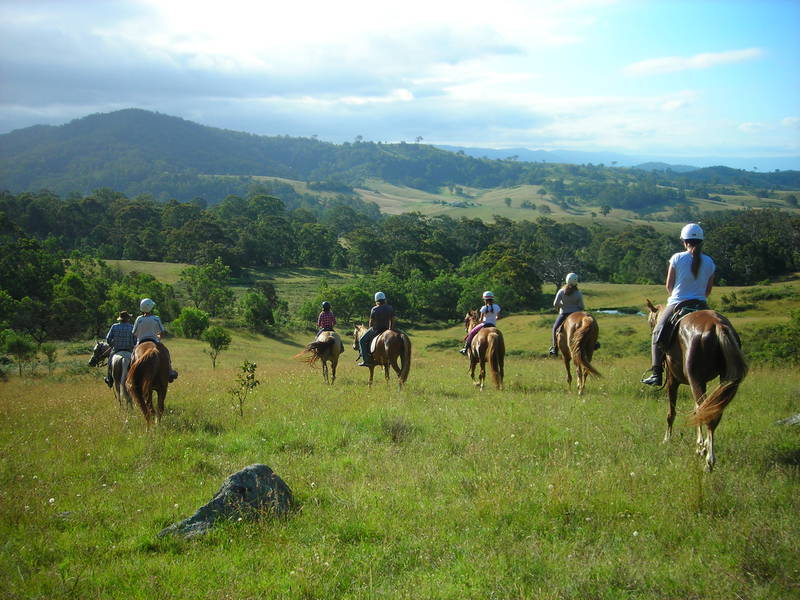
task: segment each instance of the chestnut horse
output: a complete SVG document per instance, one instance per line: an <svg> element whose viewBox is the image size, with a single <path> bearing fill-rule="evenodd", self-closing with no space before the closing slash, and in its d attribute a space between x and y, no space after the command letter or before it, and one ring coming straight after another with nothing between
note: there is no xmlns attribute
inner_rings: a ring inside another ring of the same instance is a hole
<svg viewBox="0 0 800 600"><path fill-rule="evenodd" d="M402 388L407 380L411 365L411 342L406 334L393 330L386 330L378 335L372 343L374 350L372 354L373 364L369 367L369 385L372 385L375 366L383 366L386 380L389 381L389 366L393 368L399 379L399 387ZM368 328L363 325L356 325L353 334L354 338L353 349L359 351L358 341ZM398 358L401 364L398 366Z"/></svg>
<svg viewBox="0 0 800 600"><path fill-rule="evenodd" d="M695 400L695 410L690 420L696 427L697 434L696 441L698 454L705 455L707 472L713 470L715 459L713 444L714 432L720 421L725 408L733 399L740 384L746 375L747 369L738 335L727 318L713 310L699 310L681 318L677 326L677 331L666 353L665 370L669 405L664 443L671 439L678 388L681 383L689 385ZM648 298L647 305L649 312L648 319L652 329L657 322L658 316L663 307L659 305L654 306ZM706 383L718 376L720 380L718 387L706 397ZM706 425L706 439L703 438L702 425Z"/></svg>
<svg viewBox="0 0 800 600"><path fill-rule="evenodd" d="M130 364L131 358L131 352L122 351L114 354L111 367L112 379L112 389L120 407L123 408L123 398L128 409L132 408L132 400L124 384ZM88 364L93 367L105 365L112 349L110 345L102 340L98 340L93 349L92 356Z"/></svg>
<svg viewBox="0 0 800 600"><path fill-rule="evenodd" d="M599 328L596 321L592 315L583 311L576 311L568 315L559 329L556 338L557 345L564 361L568 385L571 389L572 378L570 366L570 361L574 361L578 384L578 395L583 396L586 380L590 374L598 377L602 376L591 364L591 360L596 347L599 334Z"/></svg>
<svg viewBox="0 0 800 600"><path fill-rule="evenodd" d="M505 347L502 333L495 327L483 327L474 336L467 351L470 362L469 372L474 384L483 390L486 374L486 363L489 363L495 387L499 390L503 389ZM469 310L463 319L467 333L479 323L479 313L475 310ZM475 368L480 363L479 381L475 382Z"/></svg>
<svg viewBox="0 0 800 600"><path fill-rule="evenodd" d="M145 341L138 344L134 349L132 357L132 362L126 381L126 387L128 392L142 410L149 430L154 414L156 425L160 422L164 409L164 402L167 392L169 380L169 361L166 348L161 344L150 341ZM153 397L154 390L158 394L158 401L154 412Z"/></svg>
<svg viewBox="0 0 800 600"><path fill-rule="evenodd" d="M305 346L304 350L297 354L294 358L301 358L306 361L309 365L314 365L317 360L322 360L323 381L332 385L335 381L336 377L336 373L339 357L343 349L342 341L338 333L331 331L322 331L314 341ZM331 364L330 375L330 382L328 364L329 360Z"/></svg>

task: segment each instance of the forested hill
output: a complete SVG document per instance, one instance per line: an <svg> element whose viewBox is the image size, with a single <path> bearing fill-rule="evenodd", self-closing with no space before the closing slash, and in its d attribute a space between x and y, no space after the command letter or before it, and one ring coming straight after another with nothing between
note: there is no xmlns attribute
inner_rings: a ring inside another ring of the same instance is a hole
<svg viewBox="0 0 800 600"><path fill-rule="evenodd" d="M561 181L573 186L576 195L590 190L580 182L592 182L592 195L599 195L598 185L613 185L618 196L619 185L656 184L680 188L705 184L746 186L768 189L797 189L800 185L800 171L757 173L719 167L683 173L664 171L655 173L598 166L557 165L507 160L480 159L418 143L383 144L359 140L339 145L308 138L260 136L204 126L183 119L137 109L128 109L106 114L96 114L59 126L36 126L0 135L0 188L16 193L46 189L62 195L87 193L99 188L110 188L131 196L148 193L157 199L189 200L199 196L213 203L232 193L242 194L249 184L249 176L274 176L309 182L323 182L329 186L357 186L368 177L428 191L451 185L491 188L527 184L539 185Z"/></svg>

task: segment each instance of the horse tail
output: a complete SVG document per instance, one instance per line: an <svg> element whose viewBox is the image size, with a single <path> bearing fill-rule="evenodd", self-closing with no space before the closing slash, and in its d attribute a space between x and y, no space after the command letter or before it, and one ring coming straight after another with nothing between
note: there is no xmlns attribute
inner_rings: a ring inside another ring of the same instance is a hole
<svg viewBox="0 0 800 600"><path fill-rule="evenodd" d="M502 388L504 372L504 356L505 350L503 336L496 330L489 333L487 337L487 344L486 355L491 367L493 382L498 389Z"/></svg>
<svg viewBox="0 0 800 600"><path fill-rule="evenodd" d="M407 334L401 333L401 339L403 343L403 350L401 363L401 370L399 376L400 382L405 383L409 374L411 366L411 342Z"/></svg>
<svg viewBox="0 0 800 600"><path fill-rule="evenodd" d="M716 323L716 332L723 358L724 367L720 377L720 383L716 389L704 399L694 412L690 419L691 423L697 425L707 425L720 417L725 408L733 399L737 392L738 388L748 371L738 339L731 327L723 323Z"/></svg>
<svg viewBox="0 0 800 600"><path fill-rule="evenodd" d="M582 319L580 325L571 338L569 342L569 347L571 356L577 368L583 368L589 373L597 377L603 376L592 366L587 354L587 345L596 343L596 335L597 327L595 319L590 315L586 314ZM589 334L595 332L594 336Z"/></svg>
<svg viewBox="0 0 800 600"><path fill-rule="evenodd" d="M148 398L152 389L154 374L158 372L160 356L157 349L154 347L145 349L142 353L140 357L132 361L125 384L129 394L136 402L149 422L148 408L146 404L146 398Z"/></svg>
<svg viewBox="0 0 800 600"><path fill-rule="evenodd" d="M306 361L309 365L313 365L327 350L329 354L331 354L334 346L338 342L332 336L327 339L322 341L314 341L305 346L304 350L294 356L294 358L298 358Z"/></svg>

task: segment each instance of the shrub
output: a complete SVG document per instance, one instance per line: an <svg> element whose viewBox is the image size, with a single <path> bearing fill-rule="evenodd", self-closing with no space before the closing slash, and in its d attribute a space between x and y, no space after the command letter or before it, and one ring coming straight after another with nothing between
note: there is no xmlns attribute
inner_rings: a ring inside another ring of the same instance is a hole
<svg viewBox="0 0 800 600"><path fill-rule="evenodd" d="M189 338L198 339L201 335L209 326L209 314L197 308L189 307L184 307L181 311L179 317L172 322L171 326L176 334Z"/></svg>
<svg viewBox="0 0 800 600"><path fill-rule="evenodd" d="M215 368L218 355L229 347L231 342L231 336L220 326L215 325L206 329L202 334L201 338L209 344L210 350L204 351L211 357L212 363L212 368Z"/></svg>

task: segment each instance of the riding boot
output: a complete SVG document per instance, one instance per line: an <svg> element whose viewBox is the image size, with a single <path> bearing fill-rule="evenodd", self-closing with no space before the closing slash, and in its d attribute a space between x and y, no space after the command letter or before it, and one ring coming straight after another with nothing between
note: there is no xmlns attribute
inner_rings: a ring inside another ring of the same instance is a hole
<svg viewBox="0 0 800 600"><path fill-rule="evenodd" d="M558 355L558 350L557 346L554 345L550 347L549 352L549 356L557 357Z"/></svg>
<svg viewBox="0 0 800 600"><path fill-rule="evenodd" d="M663 384L663 366L660 364L652 366L652 374L647 378L641 380L641 384L642 383L656 387L661 387Z"/></svg>
<svg viewBox="0 0 800 600"><path fill-rule="evenodd" d="M372 359L372 357L370 354L366 354L362 361L357 365L360 366L367 367L374 366L375 364Z"/></svg>
<svg viewBox="0 0 800 600"><path fill-rule="evenodd" d="M459 352L463 355L467 355L469 347L469 343L467 342L466 341L462 349L459 350Z"/></svg>

